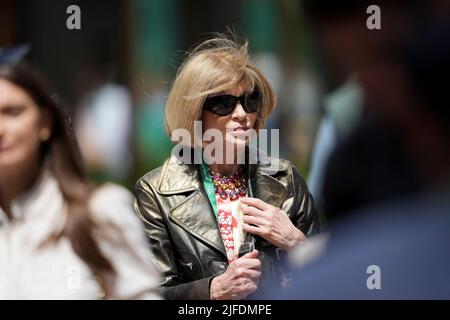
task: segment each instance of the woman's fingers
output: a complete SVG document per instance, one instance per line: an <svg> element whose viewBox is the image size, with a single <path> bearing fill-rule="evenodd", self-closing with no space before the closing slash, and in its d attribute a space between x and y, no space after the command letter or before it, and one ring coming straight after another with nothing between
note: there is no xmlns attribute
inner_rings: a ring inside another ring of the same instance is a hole
<svg viewBox="0 0 450 320"><path fill-rule="evenodd" d="M245 298L250 294L256 291L258 287L256 283L248 281L248 282L241 283L238 287L239 289L231 295L229 299L234 300L240 300Z"/></svg>
<svg viewBox="0 0 450 320"><path fill-rule="evenodd" d="M257 258L258 254L259 254L258 250L254 249L256 250L250 251L252 252L247 253L241 257L236 260L237 261L241 259L249 258L247 259L253 259Z"/></svg>
<svg viewBox="0 0 450 320"><path fill-rule="evenodd" d="M242 211L244 214L244 216L248 215L258 217L263 217L265 212L255 207L247 205L242 205Z"/></svg>
<svg viewBox="0 0 450 320"><path fill-rule="evenodd" d="M253 269L247 269L247 273L248 277L257 283L261 276L261 272Z"/></svg>
<svg viewBox="0 0 450 320"><path fill-rule="evenodd" d="M258 254L258 250L253 250L253 251L246 254L234 261L234 267L237 268L241 267L245 268L260 269L261 267L261 261L257 258Z"/></svg>
<svg viewBox="0 0 450 320"><path fill-rule="evenodd" d="M261 276L261 272L259 269L247 268L239 268L235 270L237 275L241 280L245 281L245 279L250 279L253 281L254 281L258 280Z"/></svg>
<svg viewBox="0 0 450 320"><path fill-rule="evenodd" d="M248 232L252 234L260 236L264 238L267 236L268 231L266 228L257 226L253 226L248 224L244 222L243 227L244 231Z"/></svg>
<svg viewBox="0 0 450 320"><path fill-rule="evenodd" d="M261 276L261 261L257 257L259 252L257 250L253 250L231 263L229 267L226 272L228 279L227 283L231 286L229 298L234 299L239 299L244 298L248 295L257 290L259 280Z"/></svg>
<svg viewBox="0 0 450 320"><path fill-rule="evenodd" d="M254 207L263 211L266 210L271 209L273 206L261 200L262 199L247 197L243 197L245 198L241 198L241 203L245 204L246 205Z"/></svg>
<svg viewBox="0 0 450 320"><path fill-rule="evenodd" d="M253 270L260 271L261 269L261 262L257 259L246 259L242 261L240 261L242 262L236 265L235 266L236 272L241 274L246 270Z"/></svg>
<svg viewBox="0 0 450 320"><path fill-rule="evenodd" d="M254 216L248 215L244 215L243 218L243 222L250 225L254 225L260 227L265 225L265 220L262 219Z"/></svg>

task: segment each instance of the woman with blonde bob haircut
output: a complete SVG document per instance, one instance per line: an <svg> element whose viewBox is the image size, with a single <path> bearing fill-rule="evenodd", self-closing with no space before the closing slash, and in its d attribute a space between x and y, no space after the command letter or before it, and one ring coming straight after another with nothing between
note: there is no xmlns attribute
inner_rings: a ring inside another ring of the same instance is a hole
<svg viewBox="0 0 450 320"><path fill-rule="evenodd" d="M275 98L272 88L260 70L249 62L248 42L242 44L225 36L219 36L204 42L191 51L178 71L167 101L165 123L167 132L171 138L176 130L182 129L195 137L195 122L200 120L203 134L212 129L220 133L220 141L239 150L245 150L245 164L239 164L235 156L233 162L180 162L179 156L174 154L160 167L148 173L137 182L135 189L135 211L144 222L152 249L163 277L161 288L163 296L169 299L244 299L258 289L277 283L280 288L287 285L289 276L282 267L282 260L286 251L300 244L318 229L318 219L311 196L304 181L289 161L273 158L268 158L273 171L259 161L254 164L248 162L249 131L263 128L265 121L275 106ZM200 148L206 149L212 141L202 140ZM217 152L230 152L225 148Z"/></svg>
<svg viewBox="0 0 450 320"><path fill-rule="evenodd" d="M194 121L201 119L201 114L204 101L207 97L231 90L242 84L247 86L252 90L256 88L261 91L262 105L257 116L254 127L255 131L263 128L266 120L275 106L275 95L268 81L257 67L249 63L248 42L240 46L234 41L224 38L214 38L206 41L194 49L180 68L173 85L166 104L165 124L167 133L171 137L174 130L182 128L187 129L193 138L194 134Z"/></svg>

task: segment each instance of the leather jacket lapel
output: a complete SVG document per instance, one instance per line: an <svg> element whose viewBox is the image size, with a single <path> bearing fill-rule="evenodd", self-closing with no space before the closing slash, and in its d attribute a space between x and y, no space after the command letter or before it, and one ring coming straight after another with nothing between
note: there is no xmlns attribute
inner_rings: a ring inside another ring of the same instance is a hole
<svg viewBox="0 0 450 320"><path fill-rule="evenodd" d="M163 169L162 177L156 191L162 195L174 196L169 211L169 217L177 224L193 236L203 242L214 248L220 252L226 257L226 253L216 219L210 203L201 183L201 179L198 170L198 166L194 164L177 164L177 157L172 157Z"/></svg>
<svg viewBox="0 0 450 320"><path fill-rule="evenodd" d="M222 253L226 258L226 253L217 223L217 222L208 199L204 193L198 190L188 196L186 200L170 210L170 218L180 226L195 237L213 247Z"/></svg>
<svg viewBox="0 0 450 320"><path fill-rule="evenodd" d="M258 174L255 179L252 190L253 192L253 197L260 199L267 203L269 203L276 207L281 207L283 203L288 197L288 191L286 187L280 182L275 178L269 175L262 174Z"/></svg>
<svg viewBox="0 0 450 320"><path fill-rule="evenodd" d="M258 165L249 165L249 179L248 183L249 187L249 196L251 197L258 198L277 207L281 207L283 203L287 198L289 194L287 187L277 179L280 175L284 175L288 173L288 167L280 163L274 165L278 165L277 170L270 169L268 164L259 163ZM277 161L275 158L273 161Z"/></svg>

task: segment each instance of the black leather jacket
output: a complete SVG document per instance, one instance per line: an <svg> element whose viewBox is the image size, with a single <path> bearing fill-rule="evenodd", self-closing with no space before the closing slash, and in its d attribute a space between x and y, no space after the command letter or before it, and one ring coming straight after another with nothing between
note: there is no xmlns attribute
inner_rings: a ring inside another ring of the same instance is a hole
<svg viewBox="0 0 450 320"><path fill-rule="evenodd" d="M225 272L228 265L226 253L215 216L202 183L198 165L190 164L177 164L177 157L173 156L165 161L164 165L148 173L139 180L135 187L135 210L144 223L156 261L163 278L161 286L162 294L166 299L209 299L209 288L212 278ZM272 163L277 160L278 170L270 171L262 164L248 165L248 176L249 196L258 198L286 211L293 223L307 236L318 231L318 216L315 211L312 198L304 181L296 170L288 161L269 158ZM262 263L262 278L259 284L259 290L269 284L286 284L287 276L283 271L279 260L283 256L281 251L263 239L249 235L255 238L255 246L260 252L258 256Z"/></svg>

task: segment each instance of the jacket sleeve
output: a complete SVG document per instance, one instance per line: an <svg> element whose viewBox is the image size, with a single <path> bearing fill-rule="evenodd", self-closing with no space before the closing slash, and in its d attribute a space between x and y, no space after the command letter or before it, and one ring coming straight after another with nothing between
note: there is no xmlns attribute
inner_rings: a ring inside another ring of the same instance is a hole
<svg viewBox="0 0 450 320"><path fill-rule="evenodd" d="M313 198L305 182L295 167L291 165L292 175L293 190L294 196L293 213L292 220L295 226L300 230L308 237L319 233L320 229L319 218L318 213L315 208Z"/></svg>
<svg viewBox="0 0 450 320"><path fill-rule="evenodd" d="M209 290L212 277L197 280L185 283L182 283L178 273L175 255L165 219L152 189L146 182L141 179L137 183L135 187L135 195L136 197L134 206L137 216L144 222L144 226L149 239L150 245L156 260L155 263L162 274L161 291L162 296L167 299L178 299L176 300L187 299L192 300L197 299L206 300L210 299L210 294Z"/></svg>

